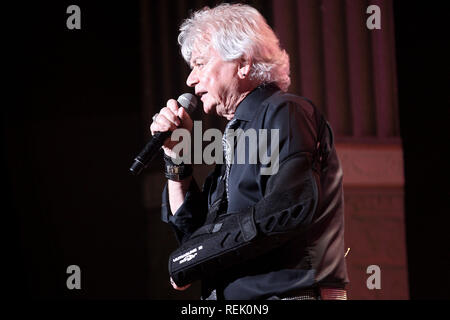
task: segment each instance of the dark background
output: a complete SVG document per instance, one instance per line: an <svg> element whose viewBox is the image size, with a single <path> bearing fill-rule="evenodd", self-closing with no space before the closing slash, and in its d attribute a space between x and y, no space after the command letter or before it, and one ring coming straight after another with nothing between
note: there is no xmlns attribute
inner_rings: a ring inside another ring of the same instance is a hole
<svg viewBox="0 0 450 320"><path fill-rule="evenodd" d="M6 254L3 258L5 290L10 297L40 299L145 298L185 298L191 296L175 293L162 297L154 289L169 285L164 257L156 257L149 248L155 243L169 241L169 247L175 245L169 229L159 221L154 207L149 213L144 204L142 192L143 177L133 177L127 172L132 159L148 138L149 111L160 109L165 100L189 89L182 86L188 69L179 55L175 38L165 49L158 39L170 35L158 34L158 23L173 24L173 33L190 8L198 9L205 4L214 5L217 1L186 1L184 7L171 7L171 2L156 2L148 20L150 25L149 35L141 34L141 2L134 1L118 4L76 1L81 8L81 30L67 30L66 25L66 8L73 3L64 1L58 4L29 4L12 7L8 10L8 51L13 56L5 62L12 72L9 83L12 98L2 104L2 137L3 231ZM449 195L447 162L449 98L448 41L445 10L431 4L411 5L394 1L401 134L405 160L405 208L410 295L411 299L448 298L449 277ZM66 267L72 264L79 265L82 271L82 290L66 290ZM270 1L247 1L257 7L271 24ZM142 78L141 68L153 68L154 79ZM142 104L153 94L160 105L149 107ZM143 36L153 36L151 47L143 46ZM151 60L142 59L142 52L148 52ZM161 74L170 73L176 83ZM156 163L150 172L159 170ZM154 264L164 265L155 269Z"/></svg>
<svg viewBox="0 0 450 320"><path fill-rule="evenodd" d="M414 299L449 299L450 294L447 289L450 285L450 256L449 251L450 238L448 229L450 209L449 203L450 195L447 149L449 148L448 129L450 105L449 91L450 79L450 72L448 60L449 52L449 42L446 38L449 30L445 23L447 19L441 6L420 2L409 5L394 0L398 78L401 135L403 143L405 171L405 211L410 297Z"/></svg>
<svg viewBox="0 0 450 320"><path fill-rule="evenodd" d="M14 35L14 53L19 59L14 60L14 72L19 90L11 103L3 106L2 137L5 143L2 158L5 193L4 208L10 222L2 226L12 234L6 244L12 257L3 262L9 270L7 280L14 296L27 296L33 298L111 298L120 297L131 298L146 297L148 288L148 257L146 233L147 217L142 206L139 181L127 172L131 158L145 141L140 130L140 90L139 3L135 2L120 5L80 2L82 26L78 32L66 29L66 9L73 2L25 4L8 11L14 17L11 28ZM72 264L80 266L82 273L82 291L66 289L66 267Z"/></svg>

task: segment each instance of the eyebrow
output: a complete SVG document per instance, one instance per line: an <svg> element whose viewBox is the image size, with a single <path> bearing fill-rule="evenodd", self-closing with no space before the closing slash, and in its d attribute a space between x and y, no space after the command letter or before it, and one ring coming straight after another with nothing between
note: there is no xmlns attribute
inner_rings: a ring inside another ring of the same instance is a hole
<svg viewBox="0 0 450 320"><path fill-rule="evenodd" d="M204 61L205 57L203 56L199 56L197 57L191 61L193 61L194 62L190 63L191 68L193 68L197 61L201 59L203 59Z"/></svg>

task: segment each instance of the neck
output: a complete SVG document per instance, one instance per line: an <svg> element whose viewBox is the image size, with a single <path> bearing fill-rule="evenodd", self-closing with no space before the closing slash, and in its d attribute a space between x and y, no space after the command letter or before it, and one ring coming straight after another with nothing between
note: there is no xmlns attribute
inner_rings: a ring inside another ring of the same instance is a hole
<svg viewBox="0 0 450 320"><path fill-rule="evenodd" d="M233 108L226 114L224 116L227 120L231 120L234 116L236 110L238 106L245 98L250 92L251 91L247 91L240 94L234 102L233 100Z"/></svg>
<svg viewBox="0 0 450 320"><path fill-rule="evenodd" d="M232 104L232 109L226 114L224 116L227 120L231 120L234 116L236 110L241 102L245 99L247 95L253 91L257 86L249 81L246 84L245 88L240 88L243 89L243 90Z"/></svg>

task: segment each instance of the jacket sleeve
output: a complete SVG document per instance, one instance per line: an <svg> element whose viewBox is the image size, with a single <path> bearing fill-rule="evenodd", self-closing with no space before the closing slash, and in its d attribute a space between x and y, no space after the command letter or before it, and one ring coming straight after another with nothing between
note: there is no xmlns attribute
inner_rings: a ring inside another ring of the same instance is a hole
<svg viewBox="0 0 450 320"><path fill-rule="evenodd" d="M282 128L280 134L280 163L278 172L267 178L264 197L254 205L241 211L219 216L217 220L210 224L205 225L196 230L186 242L171 254L169 261L169 271L174 281L181 286L204 277L212 276L220 271L263 254L281 245L308 227L317 208L320 190L318 175L312 168L313 153L315 142L315 129L299 122L304 121L305 114L297 114L302 111L290 108L298 108L296 104L292 102L272 111L269 127ZM281 119L289 119L289 125L282 127Z"/></svg>
<svg viewBox="0 0 450 320"><path fill-rule="evenodd" d="M164 188L162 195L161 215L162 221L168 223L172 228L174 230L177 241L181 244L197 229L204 223L207 211L207 206L203 191L201 192L194 178L191 183L185 196L185 200L175 214L172 214L170 207L167 182Z"/></svg>

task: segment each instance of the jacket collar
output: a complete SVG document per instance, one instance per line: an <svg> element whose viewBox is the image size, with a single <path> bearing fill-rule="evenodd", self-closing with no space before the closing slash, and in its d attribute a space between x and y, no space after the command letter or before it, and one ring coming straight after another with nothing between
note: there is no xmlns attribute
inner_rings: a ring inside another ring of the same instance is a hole
<svg viewBox="0 0 450 320"><path fill-rule="evenodd" d="M235 113L234 118L239 120L250 121L254 118L262 102L272 95L277 91L280 90L276 84L272 83L264 84L257 87L247 95L244 99L238 106Z"/></svg>

